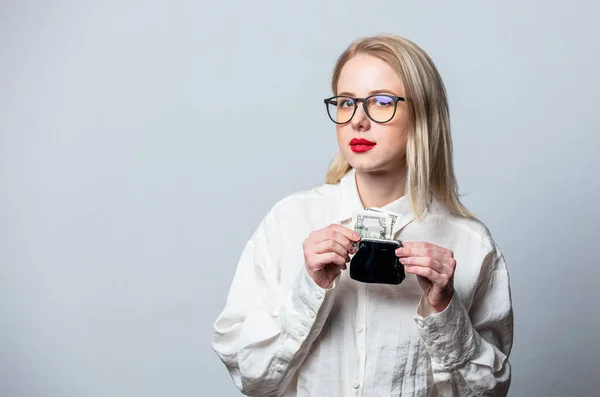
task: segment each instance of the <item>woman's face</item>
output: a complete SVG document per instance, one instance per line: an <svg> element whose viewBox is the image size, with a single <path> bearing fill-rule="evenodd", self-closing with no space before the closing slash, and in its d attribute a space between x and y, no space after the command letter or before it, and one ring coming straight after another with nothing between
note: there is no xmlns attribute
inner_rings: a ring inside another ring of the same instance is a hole
<svg viewBox="0 0 600 397"><path fill-rule="evenodd" d="M359 172L393 172L404 168L407 137L407 132L411 122L406 102L398 101L396 112L393 118L387 123L378 123L368 118L364 111L362 102L358 103L356 112L349 123L342 124L336 124L338 142L341 153L351 166ZM339 96L344 96L364 98L374 93L383 94L389 94L405 98L404 86L400 78L393 68L384 61L369 55L357 55L349 60L343 67L338 82L337 91ZM374 144L358 145L356 140L365 139Z"/></svg>

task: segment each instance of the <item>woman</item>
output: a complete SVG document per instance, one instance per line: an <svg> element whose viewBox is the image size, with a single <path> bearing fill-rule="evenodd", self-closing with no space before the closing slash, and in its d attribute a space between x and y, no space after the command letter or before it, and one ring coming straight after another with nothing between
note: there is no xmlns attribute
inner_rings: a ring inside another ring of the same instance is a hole
<svg viewBox="0 0 600 397"><path fill-rule="evenodd" d="M504 259L487 229L459 202L453 169L448 107L444 86L435 66L423 50L404 38L386 35L357 40L339 57L332 79L333 98L326 99L329 116L336 124L339 152L328 170L325 185L284 198L269 211L244 249L224 309L214 324L212 346L230 373L237 387L249 396L506 396L510 384L511 368L508 359L512 343L513 327L509 279ZM360 237L351 227L353 211L374 207L400 214L394 226L394 238L404 243L395 253L406 271L406 279L399 285L361 283L349 277L346 267Z"/></svg>

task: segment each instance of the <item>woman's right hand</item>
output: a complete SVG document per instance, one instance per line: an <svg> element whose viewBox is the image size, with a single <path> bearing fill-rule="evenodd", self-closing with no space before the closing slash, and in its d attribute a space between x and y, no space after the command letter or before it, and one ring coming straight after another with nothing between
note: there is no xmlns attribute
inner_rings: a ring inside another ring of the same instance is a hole
<svg viewBox="0 0 600 397"><path fill-rule="evenodd" d="M332 224L314 232L313 231L303 243L306 270L311 278L322 288L326 289L332 287L334 281L341 272L346 269L346 263L350 261L349 254L355 253L354 243L359 241L361 237L358 233L344 226L336 224Z"/></svg>

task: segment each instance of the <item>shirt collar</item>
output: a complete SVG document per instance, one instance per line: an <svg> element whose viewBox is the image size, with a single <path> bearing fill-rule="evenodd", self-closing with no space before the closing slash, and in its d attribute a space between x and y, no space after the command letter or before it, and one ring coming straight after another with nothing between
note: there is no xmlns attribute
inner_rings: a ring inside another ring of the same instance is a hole
<svg viewBox="0 0 600 397"><path fill-rule="evenodd" d="M340 180L340 197L341 203L338 221L341 223L351 219L354 211L364 208L359 196L356 183L356 174L353 168ZM404 195L398 199L380 208L400 214L400 218L394 226L394 233L415 219L410 210L408 196Z"/></svg>

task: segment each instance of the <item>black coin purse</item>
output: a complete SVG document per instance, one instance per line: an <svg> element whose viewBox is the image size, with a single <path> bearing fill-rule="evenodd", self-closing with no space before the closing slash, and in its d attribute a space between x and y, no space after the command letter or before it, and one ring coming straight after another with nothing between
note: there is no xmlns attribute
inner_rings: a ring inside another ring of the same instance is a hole
<svg viewBox="0 0 600 397"><path fill-rule="evenodd" d="M363 238L358 244L358 248L350 263L350 277L355 280L366 283L399 284L404 280L405 276L404 268L395 254L395 250L403 246L400 240L386 240Z"/></svg>

